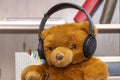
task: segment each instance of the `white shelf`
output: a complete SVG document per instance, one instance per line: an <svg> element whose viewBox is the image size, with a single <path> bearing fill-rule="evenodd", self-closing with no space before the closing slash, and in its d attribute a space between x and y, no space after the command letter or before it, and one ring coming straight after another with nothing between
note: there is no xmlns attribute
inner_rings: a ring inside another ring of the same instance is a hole
<svg viewBox="0 0 120 80"><path fill-rule="evenodd" d="M95 24L98 29L107 30L120 30L120 24Z"/></svg>
<svg viewBox="0 0 120 80"><path fill-rule="evenodd" d="M120 80L120 76L111 76L107 78L109 79L107 80Z"/></svg>
<svg viewBox="0 0 120 80"><path fill-rule="evenodd" d="M40 24L41 20L42 19L6 19L8 20L4 20L0 21L0 26L38 26ZM62 19L60 18L56 18L54 19L53 17L52 19L48 19L46 23L46 25L52 25L63 24L66 22Z"/></svg>
<svg viewBox="0 0 120 80"><path fill-rule="evenodd" d="M98 56L100 57L95 57L98 58L105 62L120 62L120 57L118 56L106 56L108 57L104 56L105 57L101 56L103 57Z"/></svg>
<svg viewBox="0 0 120 80"><path fill-rule="evenodd" d="M23 25L25 26L20 27L22 26L0 26L0 30L38 30L38 26L40 25L35 26L33 25L34 26L28 25L27 26ZM98 26L98 28L97 26L98 30L120 30L120 27L115 26L117 27L106 27ZM46 28L48 28L47 26Z"/></svg>
<svg viewBox="0 0 120 80"><path fill-rule="evenodd" d="M38 30L40 22L41 21L0 21L0 30ZM100 30L120 30L120 24L95 24L99 31ZM46 28L48 28L48 26L56 25L63 24L66 22L62 19L54 19L56 20L47 21L45 29Z"/></svg>

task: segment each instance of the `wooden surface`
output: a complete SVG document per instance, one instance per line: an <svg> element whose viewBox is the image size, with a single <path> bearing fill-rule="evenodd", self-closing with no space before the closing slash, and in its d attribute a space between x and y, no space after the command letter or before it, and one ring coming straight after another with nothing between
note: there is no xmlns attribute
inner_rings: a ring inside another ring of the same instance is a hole
<svg viewBox="0 0 120 80"><path fill-rule="evenodd" d="M120 46L119 48L120 44L120 38L119 40L120 36L120 33L99 33L98 37L97 38L98 42L97 43L97 51L96 49L95 55L97 55L101 56L99 55L104 56L115 56L113 55L119 56L120 54Z"/></svg>
<svg viewBox="0 0 120 80"><path fill-rule="evenodd" d="M0 57L1 65L0 63L1 73L1 80L14 80L15 76L15 54L14 56L15 51L22 51L23 49L23 43L22 45L24 38L25 37L21 34L3 34L1 35L0 33Z"/></svg>

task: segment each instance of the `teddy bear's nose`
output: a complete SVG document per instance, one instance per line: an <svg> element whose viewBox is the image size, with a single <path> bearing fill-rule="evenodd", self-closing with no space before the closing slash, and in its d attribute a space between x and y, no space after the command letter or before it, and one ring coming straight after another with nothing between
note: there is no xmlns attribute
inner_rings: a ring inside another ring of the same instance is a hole
<svg viewBox="0 0 120 80"><path fill-rule="evenodd" d="M63 55L62 55L59 53L57 53L56 58L58 60L62 60L63 59Z"/></svg>

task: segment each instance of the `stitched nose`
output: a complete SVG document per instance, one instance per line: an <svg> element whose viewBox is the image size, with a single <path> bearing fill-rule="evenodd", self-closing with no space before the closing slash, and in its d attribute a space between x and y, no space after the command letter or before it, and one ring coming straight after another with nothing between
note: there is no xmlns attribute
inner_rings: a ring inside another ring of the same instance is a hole
<svg viewBox="0 0 120 80"><path fill-rule="evenodd" d="M62 55L58 53L57 52L56 59L58 60L62 60L63 59L63 55Z"/></svg>

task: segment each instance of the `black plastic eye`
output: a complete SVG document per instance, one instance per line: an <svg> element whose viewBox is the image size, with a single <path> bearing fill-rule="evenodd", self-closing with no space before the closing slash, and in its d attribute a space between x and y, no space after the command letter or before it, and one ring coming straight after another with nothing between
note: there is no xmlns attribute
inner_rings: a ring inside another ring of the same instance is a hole
<svg viewBox="0 0 120 80"><path fill-rule="evenodd" d="M72 47L71 48L72 50L76 48L76 45L74 44L70 46Z"/></svg>
<svg viewBox="0 0 120 80"><path fill-rule="evenodd" d="M49 49L51 52L54 48L53 47L49 47Z"/></svg>

